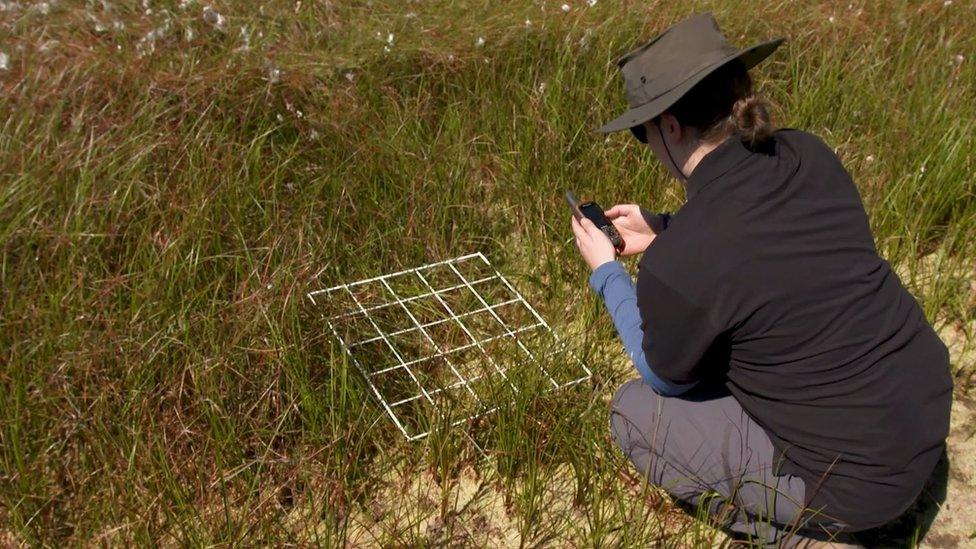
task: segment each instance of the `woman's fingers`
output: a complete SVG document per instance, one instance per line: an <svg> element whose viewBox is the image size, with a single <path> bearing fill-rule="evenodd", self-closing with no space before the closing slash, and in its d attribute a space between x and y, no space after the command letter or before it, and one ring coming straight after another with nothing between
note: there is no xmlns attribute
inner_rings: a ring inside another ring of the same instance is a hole
<svg viewBox="0 0 976 549"><path fill-rule="evenodd" d="M584 228L581 226L579 221L574 217L572 217L572 228L576 238L577 245L579 246L584 240L589 238L589 236Z"/></svg>
<svg viewBox="0 0 976 549"><path fill-rule="evenodd" d="M639 214L639 207L635 204L617 204L605 212L608 218L612 220L621 217L628 217L636 213Z"/></svg>
<svg viewBox="0 0 976 549"><path fill-rule="evenodd" d="M603 232L590 220L586 218L581 220L580 224L582 228L591 239L599 237L597 235L604 238L607 238Z"/></svg>

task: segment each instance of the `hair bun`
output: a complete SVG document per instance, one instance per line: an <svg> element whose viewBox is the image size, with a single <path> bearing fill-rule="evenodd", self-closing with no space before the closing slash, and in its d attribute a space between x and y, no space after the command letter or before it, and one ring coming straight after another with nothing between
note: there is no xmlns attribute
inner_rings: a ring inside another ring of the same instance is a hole
<svg viewBox="0 0 976 549"><path fill-rule="evenodd" d="M751 94L738 100L734 103L731 115L733 131L743 142L750 146L754 146L770 138L773 132L771 121L766 102L755 94Z"/></svg>

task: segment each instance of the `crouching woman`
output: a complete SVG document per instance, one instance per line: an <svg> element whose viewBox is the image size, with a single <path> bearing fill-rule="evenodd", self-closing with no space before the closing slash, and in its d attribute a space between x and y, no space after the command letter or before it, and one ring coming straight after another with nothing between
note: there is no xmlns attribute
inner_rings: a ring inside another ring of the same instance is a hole
<svg viewBox="0 0 976 549"><path fill-rule="evenodd" d="M592 270L590 286L604 301L639 378L621 386L612 403L611 430L622 451L647 479L690 506L706 509L725 529L773 544L860 531L890 522L911 506L941 456L947 434L952 387L947 351L915 300L876 249L859 193L837 156L819 137L794 129L772 129L764 102L754 94L748 70L774 51L782 38L741 50L728 45L709 13L682 21L619 61L630 109L600 129L605 132L629 129L685 188L686 201L673 216L653 215L634 204L617 205L606 211L625 241L624 256L640 255L636 285L617 259L611 241L588 220L571 222L579 251Z"/></svg>

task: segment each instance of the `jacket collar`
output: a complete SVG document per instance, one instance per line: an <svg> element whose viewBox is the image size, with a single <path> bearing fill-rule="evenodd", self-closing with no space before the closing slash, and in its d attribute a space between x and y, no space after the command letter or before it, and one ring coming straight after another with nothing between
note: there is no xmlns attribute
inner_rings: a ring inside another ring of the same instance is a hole
<svg viewBox="0 0 976 549"><path fill-rule="evenodd" d="M729 137L702 158L688 179L686 185L687 200L691 200L699 191L713 181L727 172L753 154L739 138Z"/></svg>

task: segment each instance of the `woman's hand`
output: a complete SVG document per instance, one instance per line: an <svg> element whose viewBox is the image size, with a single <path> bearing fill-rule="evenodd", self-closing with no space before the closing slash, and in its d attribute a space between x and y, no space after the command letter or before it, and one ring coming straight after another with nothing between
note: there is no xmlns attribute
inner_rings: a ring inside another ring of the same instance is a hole
<svg viewBox="0 0 976 549"><path fill-rule="evenodd" d="M615 260L616 252L609 238L591 221L585 217L578 221L573 216L572 226L575 237L576 244L583 258L592 270L608 262Z"/></svg>
<svg viewBox="0 0 976 549"><path fill-rule="evenodd" d="M635 204L623 204L614 206L605 212L606 216L611 220L624 241L625 246L621 256L630 256L644 252L657 235L647 223L641 213L639 206Z"/></svg>

